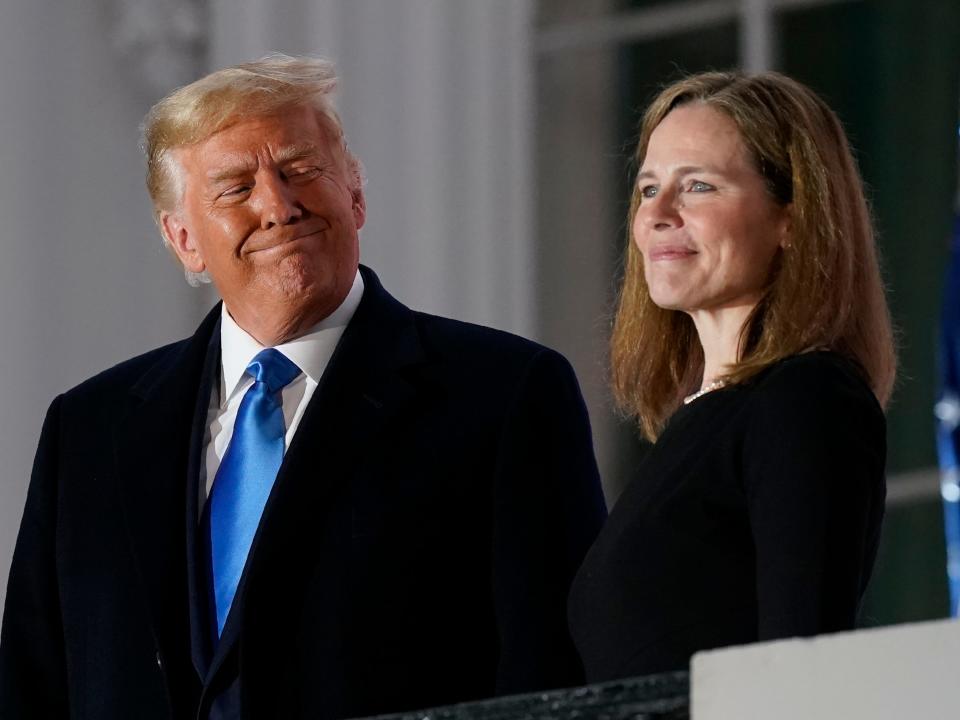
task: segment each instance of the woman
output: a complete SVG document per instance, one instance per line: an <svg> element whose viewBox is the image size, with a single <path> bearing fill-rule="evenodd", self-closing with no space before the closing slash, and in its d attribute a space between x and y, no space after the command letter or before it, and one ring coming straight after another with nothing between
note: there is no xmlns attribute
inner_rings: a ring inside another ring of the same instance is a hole
<svg viewBox="0 0 960 720"><path fill-rule="evenodd" d="M639 171L630 209L631 240L611 345L614 397L655 444L623 493L574 582L570 600L570 625L591 682L684 668L697 650L762 640L851 629L875 557L884 503L885 423L883 411L894 381L895 361L891 328L862 183L839 120L813 92L785 76L708 73L686 78L662 91L645 114L637 154Z"/></svg>

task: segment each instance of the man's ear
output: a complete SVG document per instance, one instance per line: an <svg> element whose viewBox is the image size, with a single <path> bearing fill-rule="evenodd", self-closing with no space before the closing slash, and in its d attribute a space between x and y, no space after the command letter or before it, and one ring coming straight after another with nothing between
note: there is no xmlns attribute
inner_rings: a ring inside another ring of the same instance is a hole
<svg viewBox="0 0 960 720"><path fill-rule="evenodd" d="M363 227L366 215L365 198L362 188L358 187L352 191L353 203L353 212L355 221L355 225L358 230Z"/></svg>
<svg viewBox="0 0 960 720"><path fill-rule="evenodd" d="M179 215L162 210L159 219L162 233L167 242L168 246L180 261L186 270L195 273L202 273L206 268L205 263L192 235L181 219Z"/></svg>

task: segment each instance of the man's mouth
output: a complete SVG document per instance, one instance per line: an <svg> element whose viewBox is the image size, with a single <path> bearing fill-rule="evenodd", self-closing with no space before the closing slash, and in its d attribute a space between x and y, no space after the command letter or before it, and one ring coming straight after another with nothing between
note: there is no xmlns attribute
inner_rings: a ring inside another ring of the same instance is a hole
<svg viewBox="0 0 960 720"><path fill-rule="evenodd" d="M251 254L284 250L294 250L299 245L309 244L319 238L326 231L327 227L322 227L306 232L277 237L265 242L259 243L246 253Z"/></svg>

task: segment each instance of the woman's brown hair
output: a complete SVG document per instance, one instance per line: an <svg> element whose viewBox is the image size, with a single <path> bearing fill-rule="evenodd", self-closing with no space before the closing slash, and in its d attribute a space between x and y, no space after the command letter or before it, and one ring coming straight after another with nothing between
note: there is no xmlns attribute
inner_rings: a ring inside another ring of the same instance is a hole
<svg viewBox="0 0 960 720"><path fill-rule="evenodd" d="M742 74L710 72L686 77L663 90L650 105L643 119L636 155L637 168L642 167L651 133L671 110L686 103L704 103L733 119L773 199L791 207L791 241L776 257L766 291L742 329L739 360L722 379L728 384L743 383L782 358L814 349L830 349L852 360L861 370L881 405L885 405L892 391L896 366L892 327L879 268L873 226L857 166L839 119L813 91L785 76L771 72L749 77ZM684 396L697 388L703 372L703 354L693 322L686 313L659 308L651 300L644 277L643 260L632 235L632 221L639 204L638 188L633 189L624 275L611 341L612 388L619 407L638 420L642 433L653 441Z"/></svg>

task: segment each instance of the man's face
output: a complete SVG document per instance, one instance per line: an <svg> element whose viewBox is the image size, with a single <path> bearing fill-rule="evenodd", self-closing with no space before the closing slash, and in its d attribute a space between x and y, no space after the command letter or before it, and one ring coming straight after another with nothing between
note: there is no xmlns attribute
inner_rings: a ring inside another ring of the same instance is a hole
<svg viewBox="0 0 960 720"><path fill-rule="evenodd" d="M161 214L162 229L185 268L194 272L207 271L234 319L263 344L275 344L303 332L335 310L351 288L358 264L358 231L365 219L364 197L350 170L341 144L312 107L299 106L279 114L243 120L194 145L176 149L174 158L180 167L183 193L179 209ZM262 326L279 328L274 338L269 331L256 331Z"/></svg>

